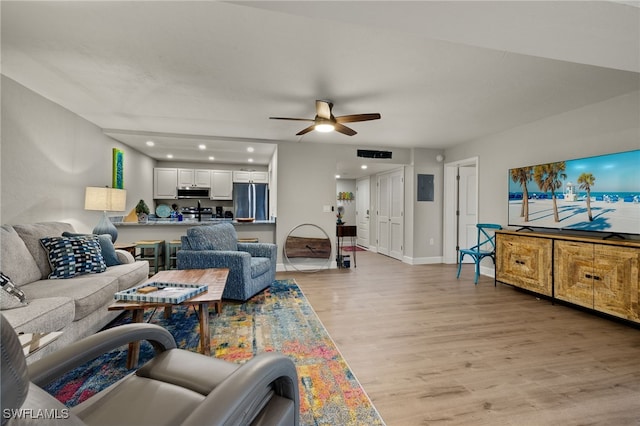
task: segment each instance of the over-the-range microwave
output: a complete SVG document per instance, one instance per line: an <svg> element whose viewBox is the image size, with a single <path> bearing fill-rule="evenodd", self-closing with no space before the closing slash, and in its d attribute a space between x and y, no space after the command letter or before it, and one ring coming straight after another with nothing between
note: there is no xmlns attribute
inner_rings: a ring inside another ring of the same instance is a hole
<svg viewBox="0 0 640 426"><path fill-rule="evenodd" d="M194 187L177 187L177 199L209 199L210 193L210 188Z"/></svg>

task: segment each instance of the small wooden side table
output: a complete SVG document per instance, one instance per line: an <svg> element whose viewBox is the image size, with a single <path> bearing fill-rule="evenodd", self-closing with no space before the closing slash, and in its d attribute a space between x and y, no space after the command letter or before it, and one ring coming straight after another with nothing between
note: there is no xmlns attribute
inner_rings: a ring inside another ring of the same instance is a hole
<svg viewBox="0 0 640 426"><path fill-rule="evenodd" d="M114 248L116 249L123 250L128 252L133 256L135 257L135 252L136 244L134 243L114 243Z"/></svg>
<svg viewBox="0 0 640 426"><path fill-rule="evenodd" d="M61 332L49 332L45 333L22 333L18 335L19 340L26 358L55 340L63 333Z"/></svg>

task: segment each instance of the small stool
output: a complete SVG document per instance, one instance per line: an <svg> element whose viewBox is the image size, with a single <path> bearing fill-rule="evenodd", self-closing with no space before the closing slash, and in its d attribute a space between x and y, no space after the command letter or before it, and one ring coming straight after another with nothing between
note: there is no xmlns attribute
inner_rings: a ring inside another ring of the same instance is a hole
<svg viewBox="0 0 640 426"><path fill-rule="evenodd" d="M181 240L172 240L165 243L165 270L173 269L177 269L177 252L181 247Z"/></svg>
<svg viewBox="0 0 640 426"><path fill-rule="evenodd" d="M140 249L140 251L136 256L137 259L149 261L151 265L154 269L154 274L158 273L160 265L160 261L163 260L162 251L163 250L165 241L163 240L143 240L135 242L136 246L136 249Z"/></svg>

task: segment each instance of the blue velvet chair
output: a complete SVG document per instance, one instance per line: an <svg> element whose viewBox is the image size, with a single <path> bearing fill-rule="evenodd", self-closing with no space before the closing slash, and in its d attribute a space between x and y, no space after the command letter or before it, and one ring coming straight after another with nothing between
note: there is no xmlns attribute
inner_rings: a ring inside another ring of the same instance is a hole
<svg viewBox="0 0 640 426"><path fill-rule="evenodd" d="M470 248L459 250L459 258L457 276L459 278L464 257L468 255L472 258L475 264L475 279L474 283L477 285L481 261L486 257L488 257L492 259L495 266L495 235L492 231L502 229L500 225L482 223L484 224L477 224L477 244Z"/></svg>
<svg viewBox="0 0 640 426"><path fill-rule="evenodd" d="M274 282L275 278L277 251L277 245L268 243L238 243L236 230L230 222L221 224L197 226L187 229L187 235L181 237L182 246L177 255L177 269L188 269L229 268L229 275L222 298L244 301L268 287Z"/></svg>

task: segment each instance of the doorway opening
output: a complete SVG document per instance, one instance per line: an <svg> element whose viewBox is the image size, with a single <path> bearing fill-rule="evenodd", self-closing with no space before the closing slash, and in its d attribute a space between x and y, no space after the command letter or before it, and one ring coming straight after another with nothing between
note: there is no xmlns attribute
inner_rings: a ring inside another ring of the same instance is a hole
<svg viewBox="0 0 640 426"><path fill-rule="evenodd" d="M470 247L475 243L476 230L475 226L478 221L478 156L445 164L444 173L443 255L443 262L449 264L458 263L458 249Z"/></svg>

